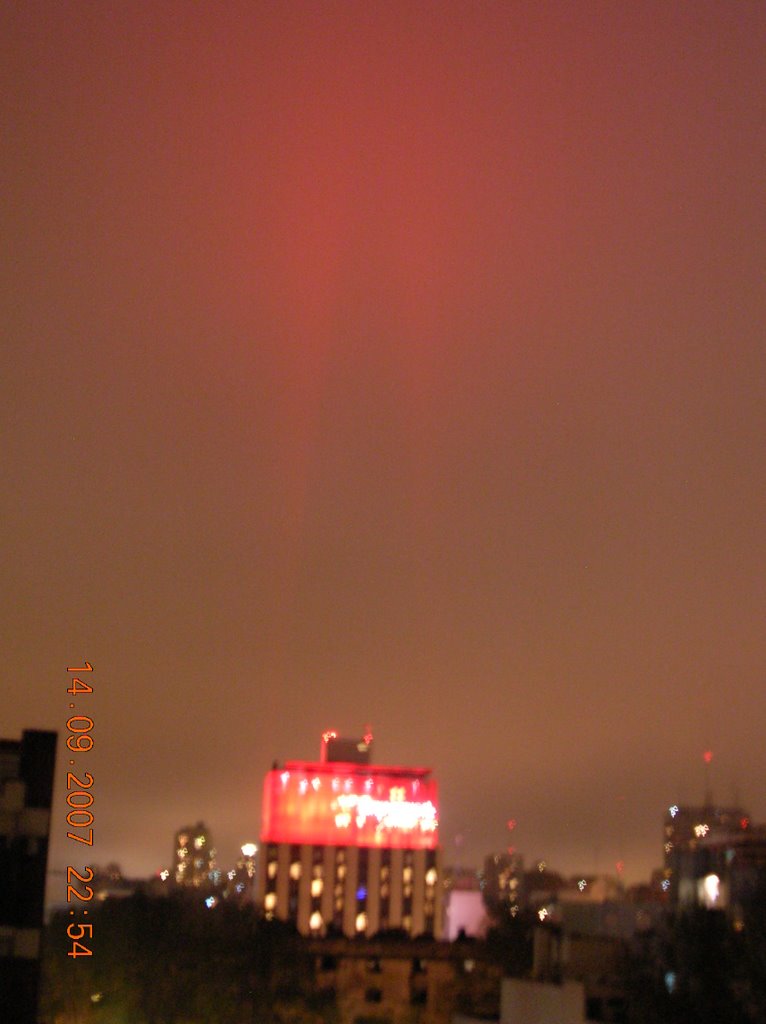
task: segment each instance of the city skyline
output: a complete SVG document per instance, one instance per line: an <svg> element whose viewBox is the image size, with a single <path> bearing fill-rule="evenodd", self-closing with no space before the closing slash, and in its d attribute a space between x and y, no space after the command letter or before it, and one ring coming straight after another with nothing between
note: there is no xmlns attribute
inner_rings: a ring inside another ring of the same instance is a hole
<svg viewBox="0 0 766 1024"><path fill-rule="evenodd" d="M746 806L754 822L765 822L766 472L766 359L763 279L766 9L759 5L551 3L307 4L6 5L2 18L6 145L0 157L8 258L2 281L4 486L1 497L6 690L0 736L51 728L60 733L50 866L74 863L65 825L66 722L74 714L92 718L93 750L70 759L95 778L93 863L119 862L128 876L169 868L173 833L186 822L205 821L225 862L260 833L262 777L274 761L313 758L323 729L354 737L371 725L378 764L423 765L438 777L445 864L474 865L509 846L566 874L611 872L619 859L632 883L662 864L662 818L671 804L701 804L709 781L715 801ZM68 695L69 666L92 663L92 695Z"/></svg>

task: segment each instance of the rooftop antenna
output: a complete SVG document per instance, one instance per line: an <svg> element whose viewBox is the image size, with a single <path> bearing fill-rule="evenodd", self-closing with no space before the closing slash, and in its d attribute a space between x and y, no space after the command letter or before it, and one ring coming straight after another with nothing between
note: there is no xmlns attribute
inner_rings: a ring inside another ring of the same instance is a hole
<svg viewBox="0 0 766 1024"><path fill-rule="evenodd" d="M703 756L705 779L705 789L704 806L707 808L713 807L713 803L711 779L711 765L713 758L713 754L712 750L708 749L704 751Z"/></svg>
<svg viewBox="0 0 766 1024"><path fill-rule="evenodd" d="M622 794L617 797L618 809L618 857L615 866L619 880L622 882L625 868L625 855L624 851L625 843L625 822L627 811L626 795Z"/></svg>
<svg viewBox="0 0 766 1024"><path fill-rule="evenodd" d="M516 828L517 823L516 819L511 818L507 822L507 827L510 834ZM516 851L516 846L510 843L510 841L513 837L509 835L509 844L507 848L507 851L510 856L514 855Z"/></svg>

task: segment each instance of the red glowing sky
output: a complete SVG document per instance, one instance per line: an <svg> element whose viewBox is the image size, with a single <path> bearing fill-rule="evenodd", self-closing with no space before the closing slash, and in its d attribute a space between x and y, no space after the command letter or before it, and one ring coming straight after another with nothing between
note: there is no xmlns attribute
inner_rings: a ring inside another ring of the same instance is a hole
<svg viewBox="0 0 766 1024"><path fill-rule="evenodd" d="M97 784L95 860L146 873L168 863L176 828L204 818L228 861L239 843L258 836L262 778L274 759L314 758L324 728L355 736L372 722L380 762L431 765L440 783L443 845L469 863L507 844L510 817L518 850L568 871L607 870L622 857L629 878L643 878L661 859L661 818L668 803L702 798L704 749L713 748L713 792L766 820L764 725L766 347L764 343L764 7L756 4L595 3L53 4L6 5L1 17L4 140L0 163L7 259L2 277L4 486L2 494L6 695L2 736L31 726L65 729L65 666L87 657L95 666L93 771ZM54 824L53 862L68 863L62 813Z"/></svg>

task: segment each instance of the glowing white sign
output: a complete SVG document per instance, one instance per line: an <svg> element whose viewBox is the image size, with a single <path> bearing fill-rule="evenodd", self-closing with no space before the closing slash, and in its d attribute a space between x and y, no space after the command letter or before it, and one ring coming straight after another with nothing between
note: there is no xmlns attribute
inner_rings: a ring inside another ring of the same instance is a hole
<svg viewBox="0 0 766 1024"><path fill-rule="evenodd" d="M391 800L376 799L366 794L340 794L334 802L338 809L335 815L335 823L340 828L345 828L350 825L353 814L358 828L363 828L370 818L376 821L376 830L393 829L413 830L418 829L422 832L435 832L438 824L436 807L431 801L417 802L401 799L401 791L391 789Z"/></svg>

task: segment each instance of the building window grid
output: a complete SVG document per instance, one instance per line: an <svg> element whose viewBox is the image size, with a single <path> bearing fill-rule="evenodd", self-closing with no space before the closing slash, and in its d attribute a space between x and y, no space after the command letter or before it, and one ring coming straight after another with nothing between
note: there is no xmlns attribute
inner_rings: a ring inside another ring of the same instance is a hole
<svg viewBox="0 0 766 1024"><path fill-rule="evenodd" d="M276 844L269 844L267 848L266 859L266 881L265 883L266 893L276 892L278 867L278 853Z"/></svg>
<svg viewBox="0 0 766 1024"><path fill-rule="evenodd" d="M290 845L289 862L288 903L288 912L290 917L293 918L297 915L299 894L300 881L302 872L301 867L301 847L297 844Z"/></svg>
<svg viewBox="0 0 766 1024"><path fill-rule="evenodd" d="M406 850L403 859L402 878L403 882L402 889L402 922L406 930L410 929L412 920L413 900L413 886L412 881L414 872L413 867L414 856L412 850Z"/></svg>
<svg viewBox="0 0 766 1024"><path fill-rule="evenodd" d="M312 854L312 876L310 884L311 906L310 912L312 917L321 912L322 895L324 887L324 874L323 859L324 849L320 846L314 846Z"/></svg>
<svg viewBox="0 0 766 1024"><path fill-rule="evenodd" d="M435 851L428 851L426 858L425 871L425 875L426 883L424 909L425 927L426 932L434 932L435 916L436 886L438 883L438 878L436 866L436 856Z"/></svg>
<svg viewBox="0 0 766 1024"><path fill-rule="evenodd" d="M347 871L345 848L339 847L335 852L333 891L332 923L335 928L342 930L343 925L344 893L345 879Z"/></svg>
<svg viewBox="0 0 766 1024"><path fill-rule="evenodd" d="M388 849L384 849L381 855L380 880L380 886L379 890L380 894L379 924L381 929L387 929L390 925L390 911L391 907L390 898L391 851Z"/></svg>
<svg viewBox="0 0 766 1024"><path fill-rule="evenodd" d="M368 887L369 851L365 848L360 848L358 858L356 896L356 912L357 930L361 931L365 928L359 928L359 923L363 918L366 923L368 901L367 897Z"/></svg>

